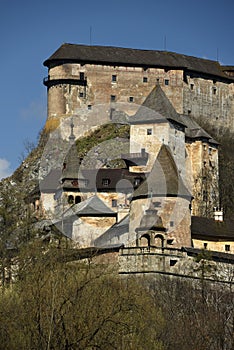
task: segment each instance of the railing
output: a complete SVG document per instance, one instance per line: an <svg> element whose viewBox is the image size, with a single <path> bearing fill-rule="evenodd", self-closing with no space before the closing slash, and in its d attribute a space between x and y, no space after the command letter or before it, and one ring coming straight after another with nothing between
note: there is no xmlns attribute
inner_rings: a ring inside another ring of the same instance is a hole
<svg viewBox="0 0 234 350"><path fill-rule="evenodd" d="M61 77L52 77L48 76L43 79L43 84L48 87L60 84L67 84L76 85L87 86L87 79L77 79L73 77L65 77L67 78Z"/></svg>
<svg viewBox="0 0 234 350"><path fill-rule="evenodd" d="M140 247L126 247L121 249L120 251L120 255L130 255L149 254L158 254L178 256L183 257L181 256L187 255L185 252L180 249L176 248L167 248L152 246L148 246L142 247L144 246Z"/></svg>

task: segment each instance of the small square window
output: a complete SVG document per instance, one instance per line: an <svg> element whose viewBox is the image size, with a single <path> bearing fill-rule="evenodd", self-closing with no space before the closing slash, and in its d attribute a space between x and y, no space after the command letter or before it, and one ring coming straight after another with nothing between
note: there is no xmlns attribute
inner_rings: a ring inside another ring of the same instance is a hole
<svg viewBox="0 0 234 350"><path fill-rule="evenodd" d="M116 199L112 199L112 207L117 207L117 200Z"/></svg>
<svg viewBox="0 0 234 350"><path fill-rule="evenodd" d="M147 129L147 135L152 135L152 129Z"/></svg>
<svg viewBox="0 0 234 350"><path fill-rule="evenodd" d="M102 179L102 185L104 186L108 186L110 183L110 179Z"/></svg>
<svg viewBox="0 0 234 350"><path fill-rule="evenodd" d="M169 85L169 79L165 79L164 83L166 84L164 85Z"/></svg>
<svg viewBox="0 0 234 350"><path fill-rule="evenodd" d="M134 102L134 97L130 96L129 98L129 102Z"/></svg>
<svg viewBox="0 0 234 350"><path fill-rule="evenodd" d="M112 75L112 82L116 82L117 80L117 75Z"/></svg>
<svg viewBox="0 0 234 350"><path fill-rule="evenodd" d="M116 96L115 95L111 95L110 99L112 102L116 101Z"/></svg>
<svg viewBox="0 0 234 350"><path fill-rule="evenodd" d="M85 80L85 77L84 72L80 72L80 80Z"/></svg>
<svg viewBox="0 0 234 350"><path fill-rule="evenodd" d="M143 82L146 83L148 82L148 78L147 77L143 77Z"/></svg>
<svg viewBox="0 0 234 350"><path fill-rule="evenodd" d="M79 95L79 97L83 98L84 97L84 93L82 92L80 92Z"/></svg>
<svg viewBox="0 0 234 350"><path fill-rule="evenodd" d="M88 105L88 110L91 110L92 109L92 105Z"/></svg>
<svg viewBox="0 0 234 350"><path fill-rule="evenodd" d="M225 251L228 252L230 251L230 245L225 245Z"/></svg>

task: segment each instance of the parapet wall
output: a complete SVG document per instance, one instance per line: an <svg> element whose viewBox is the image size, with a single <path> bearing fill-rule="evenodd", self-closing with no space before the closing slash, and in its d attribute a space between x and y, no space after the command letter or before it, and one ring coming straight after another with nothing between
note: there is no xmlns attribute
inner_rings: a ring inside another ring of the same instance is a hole
<svg viewBox="0 0 234 350"><path fill-rule="evenodd" d="M204 279L213 282L220 282L234 284L234 257L232 263L227 257L226 262L222 261L215 261L211 258L209 258L209 251L207 252L207 258L202 257L203 251L201 251L201 255L196 257L189 256L185 250L181 249L175 249L151 247L131 247L120 249L119 256L119 273L123 275L137 274L142 275L154 275L161 274L181 277L195 279Z"/></svg>

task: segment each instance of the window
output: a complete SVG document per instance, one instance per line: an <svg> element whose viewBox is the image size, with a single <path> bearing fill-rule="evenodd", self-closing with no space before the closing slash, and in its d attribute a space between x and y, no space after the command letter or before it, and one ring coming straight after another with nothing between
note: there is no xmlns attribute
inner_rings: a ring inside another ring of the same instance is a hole
<svg viewBox="0 0 234 350"><path fill-rule="evenodd" d="M170 260L170 266L175 266L177 262L177 260L171 259Z"/></svg>
<svg viewBox="0 0 234 350"><path fill-rule="evenodd" d="M116 199L112 199L112 207L117 207L117 200Z"/></svg>
<svg viewBox="0 0 234 350"><path fill-rule="evenodd" d="M169 85L169 79L165 79L164 83L166 84L164 85Z"/></svg>
<svg viewBox="0 0 234 350"><path fill-rule="evenodd" d="M204 243L203 245L204 249L207 249L208 245L208 243Z"/></svg>
<svg viewBox="0 0 234 350"><path fill-rule="evenodd" d="M147 135L152 135L152 129L147 129Z"/></svg>
<svg viewBox="0 0 234 350"><path fill-rule="evenodd" d="M215 87L213 87L213 93L215 96L217 92L217 88Z"/></svg>
<svg viewBox="0 0 234 350"><path fill-rule="evenodd" d="M79 95L79 97L82 97L80 98L84 97L84 93L82 92L80 92Z"/></svg>
<svg viewBox="0 0 234 350"><path fill-rule="evenodd" d="M110 184L110 179L105 179L107 178L103 179L102 180L102 185L106 187Z"/></svg>
<svg viewBox="0 0 234 350"><path fill-rule="evenodd" d="M92 109L92 105L88 105L88 110L91 110Z"/></svg>
<svg viewBox="0 0 234 350"><path fill-rule="evenodd" d="M190 90L194 90L194 84L191 83L190 86Z"/></svg>
<svg viewBox="0 0 234 350"><path fill-rule="evenodd" d="M117 75L112 75L112 82L116 82L117 80Z"/></svg>
<svg viewBox="0 0 234 350"><path fill-rule="evenodd" d="M115 95L111 95L111 99L110 97L112 103L113 102L116 100L116 96Z"/></svg>
<svg viewBox="0 0 234 350"><path fill-rule="evenodd" d="M134 181L134 186L139 186L141 182L141 179L139 178L135 178Z"/></svg>
<svg viewBox="0 0 234 350"><path fill-rule="evenodd" d="M147 83L148 82L148 78L147 77L143 77L143 83Z"/></svg>
<svg viewBox="0 0 234 350"><path fill-rule="evenodd" d="M68 198L68 204L73 204L74 203L74 199L73 195L69 195Z"/></svg>
<svg viewBox="0 0 234 350"><path fill-rule="evenodd" d="M134 97L130 96L132 97L129 97L129 102L134 102Z"/></svg>
<svg viewBox="0 0 234 350"><path fill-rule="evenodd" d="M80 80L85 80L84 72L80 72Z"/></svg>
<svg viewBox="0 0 234 350"><path fill-rule="evenodd" d="M80 196L76 196L75 199L75 204L77 204L81 202L81 197Z"/></svg>
<svg viewBox="0 0 234 350"><path fill-rule="evenodd" d="M230 251L230 245L228 244L226 245L225 246L225 251L228 252Z"/></svg>

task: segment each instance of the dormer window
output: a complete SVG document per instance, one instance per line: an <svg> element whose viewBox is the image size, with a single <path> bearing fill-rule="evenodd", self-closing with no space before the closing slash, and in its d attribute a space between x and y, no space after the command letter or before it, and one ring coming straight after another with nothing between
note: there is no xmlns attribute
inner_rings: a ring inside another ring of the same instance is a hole
<svg viewBox="0 0 234 350"><path fill-rule="evenodd" d="M134 181L134 186L139 186L141 182L141 179L139 178L135 178Z"/></svg>
<svg viewBox="0 0 234 350"><path fill-rule="evenodd" d="M110 182L110 179L106 178L102 179L102 185L106 187L109 186Z"/></svg>

